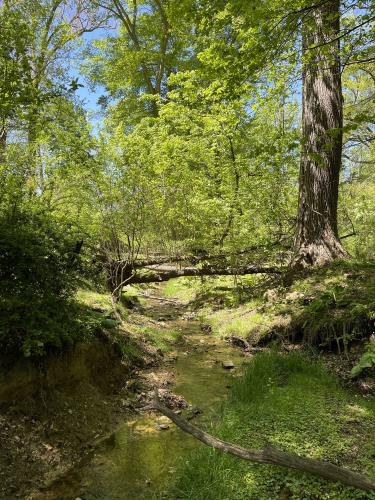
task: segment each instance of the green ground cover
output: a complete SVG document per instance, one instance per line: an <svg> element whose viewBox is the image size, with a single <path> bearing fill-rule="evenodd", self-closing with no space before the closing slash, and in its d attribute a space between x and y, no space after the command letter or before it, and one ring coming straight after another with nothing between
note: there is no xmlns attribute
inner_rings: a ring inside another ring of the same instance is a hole
<svg viewBox="0 0 375 500"><path fill-rule="evenodd" d="M375 449L375 402L341 388L336 378L327 372L322 365L312 362L299 353L281 354L271 352L258 354L249 365L243 377L234 380L228 403L223 413L220 425L209 431L224 440L240 444L246 447L261 448L269 442L283 450L335 463L371 476L375 475L374 457ZM271 500L281 498L312 499L364 499L375 498L375 494L371 494L335 483L331 483L309 475L273 466L252 463L226 455L202 445L201 449L192 455L189 461L181 465L177 473L178 479L170 497L200 500L235 500L244 499Z"/></svg>

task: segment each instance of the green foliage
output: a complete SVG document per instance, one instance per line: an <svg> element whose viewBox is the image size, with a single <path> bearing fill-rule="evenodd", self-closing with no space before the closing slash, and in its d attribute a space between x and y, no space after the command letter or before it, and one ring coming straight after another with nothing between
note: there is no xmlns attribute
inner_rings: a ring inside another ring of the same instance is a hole
<svg viewBox="0 0 375 500"><path fill-rule="evenodd" d="M31 82L29 76L30 67L27 58L27 52L31 43L31 36L30 27L26 21L14 9L10 9L6 1L0 8L0 24L2 28L0 36L0 127L6 129L8 125L8 120L16 117L18 110L29 102L31 90Z"/></svg>
<svg viewBox="0 0 375 500"><path fill-rule="evenodd" d="M351 370L351 376L354 378L359 376L366 369L375 366L375 345L374 341L369 343L359 361Z"/></svg>
<svg viewBox="0 0 375 500"><path fill-rule="evenodd" d="M272 244L277 241L292 243L295 224L300 146L299 116L300 106L293 79L300 72L295 9L306 7L304 2L274 0L257 4L240 0L225 2L162 1L122 2L118 11L119 2L78 2L42 0L3 3L0 9L1 30L0 37L0 207L6 214L15 209L36 215L43 206L43 221L40 226L56 229L55 239L62 253L70 234L83 243L82 258L94 268L91 277L103 282L107 261L122 260L132 262L135 258L158 254L236 253L257 245L266 245L267 250L229 258L224 264L232 266L257 260L280 262L286 257ZM369 64L346 66L343 77L346 109L344 166L340 220L340 233L356 232L355 238L344 240L351 252L359 258L372 258L374 245L372 204L374 147L368 137L372 118L369 103L373 98L373 79ZM353 327L351 318L368 318L369 306L361 303L342 314L346 292L338 286L307 304L307 316L303 322L305 331L321 341L332 336L332 331L319 337L323 325L339 325L331 312L339 310L342 321L339 339L365 325L359 322ZM69 66L77 56L92 84L104 86L103 119L95 135L75 92L80 88L79 78L71 76ZM208 281L200 287L199 300L233 307L247 299L245 291L212 290ZM246 325L261 332L274 326L273 310L262 327L263 314L236 318L222 329L225 333L248 332ZM369 57L370 27L364 27L360 38L351 30L342 40L343 56L350 55L354 46L357 54ZM87 50L76 52L81 34L94 28L109 13L115 30L109 36L102 30L87 42ZM348 29L367 17L366 8L343 18ZM72 299L73 288L64 290L64 300ZM80 270L81 279L89 276Z"/></svg>
<svg viewBox="0 0 375 500"><path fill-rule="evenodd" d="M373 474L373 464L371 460L371 448L367 445L373 434L375 426L374 413L374 403L340 389L338 381L326 372L321 365L312 363L299 354L280 355L272 352L258 355L248 364L243 377L233 379L231 393L220 424L209 432L226 441L238 443L245 447L261 448L270 442L283 450L342 465L369 475ZM167 498L193 498L198 500L223 499L277 499L283 489L295 498L348 500L364 498L364 492L336 483L330 483L306 474L267 465L253 464L205 447L193 454L185 464L180 464L177 474L178 478L175 487ZM375 498L371 493L365 498Z"/></svg>
<svg viewBox="0 0 375 500"><path fill-rule="evenodd" d="M14 207L12 211L1 215L0 224L0 259L1 307L0 340L3 351L22 351L25 356L38 356L44 354L49 347L60 347L83 333L79 318L79 308L71 298L76 285L79 268L79 255L75 253L76 235L65 226L61 226L41 213Z"/></svg>
<svg viewBox="0 0 375 500"><path fill-rule="evenodd" d="M74 102L73 89L67 89L62 56L68 56L79 35L68 22L69 15L74 18L74 4L44 0L36 2L5 2L0 8L1 32L0 70L2 77L0 99L0 249L1 301L0 342L4 352L21 352L26 356L42 356L51 348L60 348L97 331L100 326L87 310L76 303L74 295L78 280L88 276L89 265L93 259L85 245L97 231L96 220L93 216L94 179L98 172L93 156L95 147L83 110Z"/></svg>
<svg viewBox="0 0 375 500"><path fill-rule="evenodd" d="M344 113L347 130L345 130L345 147L343 157L344 175L341 190L341 202L339 212L342 235L352 234L350 238L344 240L350 253L357 259L366 260L371 260L375 252L375 210L373 200L375 196L375 171L374 167L375 151L375 145L367 135L368 128L373 126L374 119L369 103L374 103L375 83L369 64L359 67L349 66L343 74L343 83L345 104Z"/></svg>
<svg viewBox="0 0 375 500"><path fill-rule="evenodd" d="M278 104L267 104L255 118L246 115L244 108L246 103L241 101L224 106L216 106L206 113L173 103L165 104L157 119L144 119L130 134L118 127L105 146L109 177L104 191L105 223L124 244L135 239L144 251L159 249L161 253L210 252L223 247L232 250L241 249L253 243L261 244L269 241L282 231L287 232L292 218L297 195L293 179L297 169L297 132L293 117L294 107L291 103L282 109ZM280 116L284 113L283 132ZM276 188L278 193L276 200L274 195Z"/></svg>
<svg viewBox="0 0 375 500"><path fill-rule="evenodd" d="M87 50L82 69L90 77L91 81L104 87L107 93L99 100L103 107L116 122L120 121L128 126L137 124L145 116L157 116L160 104L166 101L169 88L168 77L172 72L188 68L193 57L190 44L192 22L188 15L192 0L180 2L156 2L148 0L134 3L125 1L120 3L108 1L103 1L101 5L111 13L119 24L116 35L95 40Z"/></svg>

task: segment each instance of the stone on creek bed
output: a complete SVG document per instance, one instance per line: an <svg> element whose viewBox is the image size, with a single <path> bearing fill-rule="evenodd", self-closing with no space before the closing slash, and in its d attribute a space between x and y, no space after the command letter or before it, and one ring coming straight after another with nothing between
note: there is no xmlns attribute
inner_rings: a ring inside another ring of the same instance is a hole
<svg viewBox="0 0 375 500"><path fill-rule="evenodd" d="M157 424L156 426L158 430L167 430L171 427L167 424L163 424L164 423L160 424Z"/></svg>
<svg viewBox="0 0 375 500"><path fill-rule="evenodd" d="M228 360L224 360L222 363L222 367L225 369L233 369L235 366L233 362L234 361Z"/></svg>

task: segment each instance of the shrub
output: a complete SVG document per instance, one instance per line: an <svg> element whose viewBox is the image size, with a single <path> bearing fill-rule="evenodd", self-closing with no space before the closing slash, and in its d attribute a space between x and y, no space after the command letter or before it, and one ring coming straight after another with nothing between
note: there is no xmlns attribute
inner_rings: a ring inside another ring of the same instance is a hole
<svg viewBox="0 0 375 500"><path fill-rule="evenodd" d="M3 352L22 352L26 356L43 355L48 347L60 347L65 342L69 342L82 328L79 319L79 308L72 298L76 283L79 264L75 235L68 228L42 213L36 213L30 209L13 208L0 215L0 346Z"/></svg>

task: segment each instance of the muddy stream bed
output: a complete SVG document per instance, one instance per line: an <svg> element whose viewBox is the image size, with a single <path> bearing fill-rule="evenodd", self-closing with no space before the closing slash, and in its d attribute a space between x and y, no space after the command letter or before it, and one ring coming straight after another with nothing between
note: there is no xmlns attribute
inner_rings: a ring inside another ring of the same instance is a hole
<svg viewBox="0 0 375 500"><path fill-rule="evenodd" d="M122 423L110 437L97 448L88 462L80 466L60 480L40 497L44 499L125 500L168 498L164 492L174 480L176 468L181 461L188 460L190 452L203 444L184 433L165 417L154 413L139 412ZM153 301L150 316L158 319L162 318L169 328L179 328L182 334L182 342L175 346L174 352L166 356L163 365L144 371L141 376L149 381L162 379L167 380L168 390L183 397L192 407L182 410L182 416L194 416L192 423L209 431L210 427L218 421L223 404L226 400L233 377L239 376L246 359L241 351L208 333L203 332L199 321L195 319L180 319L181 311L177 304ZM227 360L233 361L234 369L224 369L222 363Z"/></svg>

